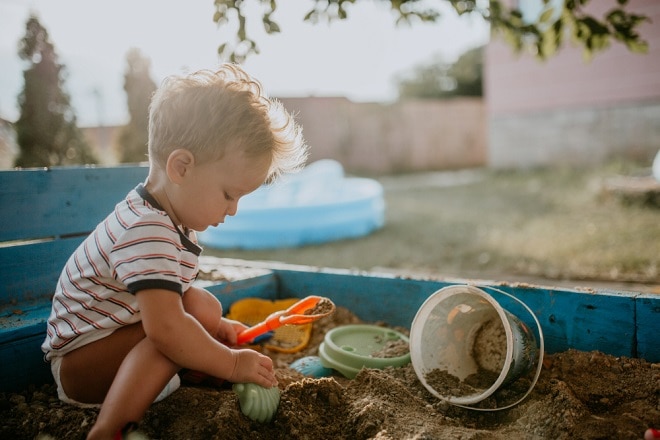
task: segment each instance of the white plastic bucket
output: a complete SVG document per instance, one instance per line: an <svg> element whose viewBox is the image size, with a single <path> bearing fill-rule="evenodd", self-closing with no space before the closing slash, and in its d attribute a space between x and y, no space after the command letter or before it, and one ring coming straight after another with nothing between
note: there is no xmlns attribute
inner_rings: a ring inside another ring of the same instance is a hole
<svg viewBox="0 0 660 440"><path fill-rule="evenodd" d="M536 337L520 319L501 307L495 299L480 288L469 285L456 285L443 288L433 294L422 304L413 321L410 334L410 350L413 367L421 383L435 396L452 404L473 409L490 411L510 408L524 399L533 388L541 371L543 355L543 336L540 323L529 307L508 293L488 286L481 286L512 298L530 314L537 325L539 346ZM534 376L528 389L521 398L510 404L495 408L477 408L472 406L484 400L501 388L533 372Z"/></svg>

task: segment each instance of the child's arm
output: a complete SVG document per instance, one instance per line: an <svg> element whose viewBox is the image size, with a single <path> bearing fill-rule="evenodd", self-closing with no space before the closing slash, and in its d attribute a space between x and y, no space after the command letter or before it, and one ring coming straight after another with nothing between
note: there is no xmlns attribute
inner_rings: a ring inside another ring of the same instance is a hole
<svg viewBox="0 0 660 440"><path fill-rule="evenodd" d="M272 359L249 349L230 349L209 334L198 320L185 310L181 296L171 291L152 289L140 291L136 294L140 307L144 332L162 353L178 365L235 382L250 382L269 387L277 384L273 370Z"/></svg>

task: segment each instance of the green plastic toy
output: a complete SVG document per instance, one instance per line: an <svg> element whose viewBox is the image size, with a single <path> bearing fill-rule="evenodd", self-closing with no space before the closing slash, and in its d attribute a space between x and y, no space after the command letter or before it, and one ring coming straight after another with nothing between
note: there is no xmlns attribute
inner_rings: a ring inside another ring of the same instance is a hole
<svg viewBox="0 0 660 440"><path fill-rule="evenodd" d="M232 390L238 395L240 407L243 414L252 420L263 423L270 421L278 409L280 398L280 389L276 386L266 388L253 383L241 383L232 385Z"/></svg>
<svg viewBox="0 0 660 440"><path fill-rule="evenodd" d="M388 367L399 367L410 363L411 359L408 346L409 340L407 336L395 330L373 325L345 325L333 329L326 333L325 337L319 348L319 356L324 367L331 368L338 371L347 378L353 379L362 367L380 369ZM405 353L388 356L382 356L378 354L392 345L405 347Z"/></svg>

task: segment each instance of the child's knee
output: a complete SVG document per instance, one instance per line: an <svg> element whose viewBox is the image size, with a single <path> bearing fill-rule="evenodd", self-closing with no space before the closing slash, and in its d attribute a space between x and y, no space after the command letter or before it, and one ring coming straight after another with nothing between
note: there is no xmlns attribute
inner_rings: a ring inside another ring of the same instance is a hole
<svg viewBox="0 0 660 440"><path fill-rule="evenodd" d="M207 330L214 329L217 325L218 320L222 317L223 310L220 301L213 295L204 289L192 287L183 294L183 306L185 311L195 317Z"/></svg>
<svg viewBox="0 0 660 440"><path fill-rule="evenodd" d="M206 307L216 310L222 311L222 306L219 300L214 295L207 291L207 290L195 287L191 287L183 294L183 301L184 309L188 310L189 307L190 309Z"/></svg>

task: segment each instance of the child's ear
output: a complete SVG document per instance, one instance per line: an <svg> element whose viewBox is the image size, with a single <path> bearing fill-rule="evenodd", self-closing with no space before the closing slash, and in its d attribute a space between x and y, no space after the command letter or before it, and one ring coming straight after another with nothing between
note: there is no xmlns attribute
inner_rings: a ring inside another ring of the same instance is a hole
<svg viewBox="0 0 660 440"><path fill-rule="evenodd" d="M166 166L166 171L169 178L174 184L179 184L195 164L195 159L193 154L188 149L178 149L169 154Z"/></svg>

